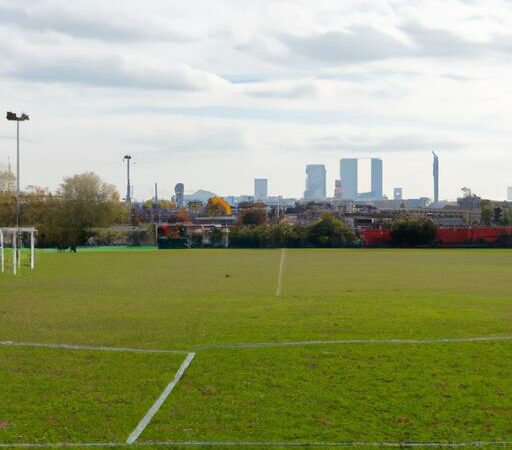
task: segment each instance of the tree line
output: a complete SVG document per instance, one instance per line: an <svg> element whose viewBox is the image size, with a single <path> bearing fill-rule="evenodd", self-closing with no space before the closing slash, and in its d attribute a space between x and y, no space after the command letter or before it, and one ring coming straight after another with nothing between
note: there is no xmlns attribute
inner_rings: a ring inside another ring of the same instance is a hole
<svg viewBox="0 0 512 450"><path fill-rule="evenodd" d="M38 231L38 245L42 247L71 247L83 244L91 234L92 229L107 228L113 225L130 222L133 218L129 207L121 201L119 195L114 186L105 182L95 173L88 172L64 178L55 194L44 188L33 187L21 194L21 224L35 226ZM269 219L265 204L239 204L236 225L231 228L229 235L230 246L237 247L269 248L274 247L323 247L327 248L361 246L361 240L353 230L331 212L324 212L318 219L298 224L290 223L285 218L273 217ZM436 237L437 227L431 220L409 216L401 216L390 225L394 246L422 246L432 244ZM6 190L0 190L0 226L7 227L16 225L16 200L12 180L3 185L11 187ZM207 202L206 209L209 216L223 216L232 214L230 205L221 197L213 197ZM190 222L190 218L185 210L179 210L175 219L179 222ZM211 235L211 243L222 242L222 235L220 231ZM500 217L497 210L495 216ZM2 181L0 172L0 187Z"/></svg>
<svg viewBox="0 0 512 450"><path fill-rule="evenodd" d="M230 247L257 247L262 248L285 247L324 247L328 248L339 247L349 247L357 245L358 241L354 232L343 222L329 212L324 213L317 221L309 225L291 224L284 221L273 224L266 223L263 219L264 211L259 208L250 208L245 212L241 212L238 225L230 230Z"/></svg>
<svg viewBox="0 0 512 450"><path fill-rule="evenodd" d="M125 205L120 202L119 195L114 186L105 182L97 175L91 172L65 177L55 194L44 188L34 187L20 194L21 215L21 224L35 226L38 231L37 240L40 247L75 247L83 243L87 238L89 229L95 227L108 227L117 223L125 223L128 216L128 211ZM15 194L12 190L0 191L0 226L8 227L16 225L16 199Z"/></svg>
<svg viewBox="0 0 512 450"><path fill-rule="evenodd" d="M268 224L262 208L249 208L240 212L237 226L230 231L230 245L234 247L258 247L263 248L286 247L290 248L297 247L324 247L329 248L363 246L362 239L358 237L354 231L330 212L323 213L319 219L308 225L292 224L281 222L274 224ZM389 225L392 239L392 245L400 247L431 246L435 241L438 227L428 218L421 218L407 215L403 215Z"/></svg>

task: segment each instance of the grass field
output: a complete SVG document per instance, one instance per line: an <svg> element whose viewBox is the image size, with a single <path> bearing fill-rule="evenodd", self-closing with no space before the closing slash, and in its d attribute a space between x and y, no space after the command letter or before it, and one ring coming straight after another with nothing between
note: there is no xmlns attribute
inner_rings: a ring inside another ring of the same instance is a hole
<svg viewBox="0 0 512 450"><path fill-rule="evenodd" d="M205 250L80 252L76 254L39 253L36 271L23 270L17 277L0 273L0 341L116 347L118 351L0 345L0 447L14 448L14 443L41 444L98 444L98 448L119 448L172 379L189 351L197 354L185 374L131 447L176 448L202 442L239 444L248 443L318 444L353 443L363 449L366 443L478 443L512 443L512 250L357 250L288 250L283 255L281 250ZM142 353L128 349L178 350L182 353ZM280 265L282 269L280 295L276 295Z"/></svg>

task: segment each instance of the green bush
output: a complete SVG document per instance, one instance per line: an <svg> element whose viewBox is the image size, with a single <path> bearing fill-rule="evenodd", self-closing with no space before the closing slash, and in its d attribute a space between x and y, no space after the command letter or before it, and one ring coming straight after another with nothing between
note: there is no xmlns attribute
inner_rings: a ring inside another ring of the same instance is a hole
<svg viewBox="0 0 512 450"><path fill-rule="evenodd" d="M320 247L342 247L354 243L356 237L353 231L345 224L334 216L332 213L327 212L321 215L321 219L309 227L307 234L309 244Z"/></svg>
<svg viewBox="0 0 512 450"><path fill-rule="evenodd" d="M298 247L340 247L350 245L355 241L355 234L342 222L337 219L330 213L325 213L319 221L308 227L297 225L292 225L287 223L273 224L263 224L255 226L240 226L233 228L230 234L230 246L235 247L265 248Z"/></svg>
<svg viewBox="0 0 512 450"><path fill-rule="evenodd" d="M404 216L394 221L391 227L391 232L393 244L400 246L425 246L433 243L436 238L438 227L430 219Z"/></svg>

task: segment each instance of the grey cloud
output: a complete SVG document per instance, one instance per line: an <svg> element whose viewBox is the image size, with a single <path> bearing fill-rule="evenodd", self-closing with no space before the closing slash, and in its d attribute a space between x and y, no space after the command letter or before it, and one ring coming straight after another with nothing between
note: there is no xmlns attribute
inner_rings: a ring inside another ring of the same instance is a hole
<svg viewBox="0 0 512 450"><path fill-rule="evenodd" d="M484 46L481 44L470 42L448 31L439 29L430 29L416 23L415 24L409 23L400 28L411 37L417 47L414 53L418 56L449 57L461 57L473 55L485 51Z"/></svg>
<svg viewBox="0 0 512 450"><path fill-rule="evenodd" d="M399 135L381 139L374 139L363 137L351 137L325 136L311 141L311 144L320 149L330 151L374 152L411 152L430 151L438 149L447 150L457 150L463 148L462 144L442 138L436 139L420 135Z"/></svg>
<svg viewBox="0 0 512 450"><path fill-rule="evenodd" d="M118 56L84 57L72 57L53 60L30 58L26 56L22 59L14 62L11 67L3 71L7 76L37 82L64 83L77 83L85 85L105 87L118 87L163 90L179 90L190 91L207 89L215 83L226 83L222 79L210 73L199 71L186 67L171 68L167 69L147 67L126 63Z"/></svg>
<svg viewBox="0 0 512 450"><path fill-rule="evenodd" d="M131 145L135 144L139 147L145 147L150 149L141 154L140 159L151 159L155 157L168 156L174 153L206 153L217 152L221 154L234 152L247 149L247 145L245 133L242 129L233 127L223 127L215 129L198 127L192 134L182 130L178 133L163 133L161 132L141 138L128 139L123 142Z"/></svg>
<svg viewBox="0 0 512 450"><path fill-rule="evenodd" d="M281 85L260 86L247 90L247 95L258 98L277 98L292 99L297 98L312 97L317 95L317 90L313 83L304 83L294 86L279 86Z"/></svg>
<svg viewBox="0 0 512 450"><path fill-rule="evenodd" d="M73 13L52 6L31 8L26 6L0 4L0 24L7 26L42 32L51 31L75 37L109 41L130 41L150 39L161 39L181 41L188 40L185 36L177 32L162 28L147 22L142 22L118 15L107 19L99 17L87 17L79 12Z"/></svg>
<svg viewBox="0 0 512 450"><path fill-rule="evenodd" d="M512 54L512 34L494 34L492 42L489 46L496 52L505 54L509 55Z"/></svg>
<svg viewBox="0 0 512 450"><path fill-rule="evenodd" d="M457 74L445 74L441 76L443 77L450 80L462 82L480 81L484 81L486 79L481 77L477 77L465 76Z"/></svg>
<svg viewBox="0 0 512 450"><path fill-rule="evenodd" d="M307 36L296 36L288 34L278 35L281 42L286 45L290 52L306 57L313 60L328 61L333 63L356 62L375 60L407 55L409 51L407 46L390 36L370 27L358 27L346 32L335 31L324 33L319 33Z"/></svg>
<svg viewBox="0 0 512 450"><path fill-rule="evenodd" d="M427 28L419 23L408 22L398 28L410 38L411 46L387 34L369 26L351 28L348 32L334 31L304 35L296 35L280 33L274 35L286 51L277 56L269 53L264 45L255 40L237 48L283 64L295 63L301 65L305 65L312 62L325 65L339 65L349 63L367 62L392 58L428 57L441 58L465 58L479 56L495 52L508 53L512 52L512 35L500 36L494 36L489 43L471 42L447 30Z"/></svg>

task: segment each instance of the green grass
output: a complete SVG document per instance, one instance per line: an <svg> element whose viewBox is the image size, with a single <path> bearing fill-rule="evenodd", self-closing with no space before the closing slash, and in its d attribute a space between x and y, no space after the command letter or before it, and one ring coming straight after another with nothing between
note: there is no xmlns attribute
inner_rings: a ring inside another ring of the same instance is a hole
<svg viewBox="0 0 512 450"><path fill-rule="evenodd" d="M182 354L147 354L124 352L108 352L2 347L0 351L0 381L1 391L0 414L0 443L33 442L123 442L172 378L184 359Z"/></svg>
<svg viewBox="0 0 512 450"><path fill-rule="evenodd" d="M284 348L232 349L206 349L210 346L248 342L271 342L314 340L512 336L512 251L506 250L288 250L281 297L275 295L281 250L199 250L79 252L75 254L39 253L35 272L25 269L16 277L0 274L0 340L6 340L193 350L199 353L174 392L139 440L150 440L365 441L441 440L445 441L512 440L512 359L512 343L466 343L405 346L358 344ZM0 368L7 367L6 375L0 370L0 393L9 392L0 403L0 421L17 422L21 435L11 428L0 429L0 443L19 440L47 442L111 440L122 443L175 372L183 357L174 355L119 354L0 348ZM58 411L62 427L52 427L47 404ZM100 412L95 412L95 392L107 399ZM115 409L122 388L126 388L126 408ZM108 415L114 426L95 427ZM26 410L15 409L21 391ZM91 382L83 387L78 380L83 377Z"/></svg>
<svg viewBox="0 0 512 450"><path fill-rule="evenodd" d="M180 389L160 412L143 437L152 440L162 440L169 436L182 440L252 440L320 442L357 441L381 442L385 441L462 442L482 439L495 440L512 437L512 376L512 343L444 344L436 346L393 346L371 345L297 348L247 349L229 352L221 351L207 352L198 359Z"/></svg>

